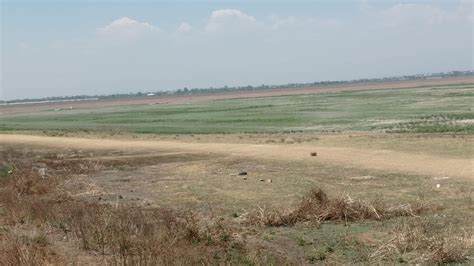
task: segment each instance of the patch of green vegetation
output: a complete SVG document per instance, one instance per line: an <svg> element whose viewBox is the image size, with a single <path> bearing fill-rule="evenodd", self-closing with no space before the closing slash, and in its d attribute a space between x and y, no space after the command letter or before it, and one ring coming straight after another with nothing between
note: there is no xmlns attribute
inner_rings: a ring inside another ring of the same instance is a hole
<svg viewBox="0 0 474 266"><path fill-rule="evenodd" d="M5 131L13 131L16 129L12 127L7 127L3 125L0 125L0 132Z"/></svg>
<svg viewBox="0 0 474 266"><path fill-rule="evenodd" d="M413 131L417 133L470 133L474 132L474 125L456 125L438 124L435 124L431 125L425 125L416 127Z"/></svg>
<svg viewBox="0 0 474 266"><path fill-rule="evenodd" d="M389 132L400 133L412 132L417 133L470 133L474 132L474 123L470 121L474 119L474 113L447 113L445 114L435 114L416 117L407 122L399 123L394 125L386 126L385 129L388 129Z"/></svg>
<svg viewBox="0 0 474 266"><path fill-rule="evenodd" d="M88 131L178 134L207 133L242 133L265 132L283 132L296 130L309 131L380 130L403 132L472 132L472 124L447 123L448 121L473 119L474 115L472 108L474 89L469 83L462 86L452 85L452 86L356 91L318 94L217 100L188 104L137 105L66 110L56 112L48 111L30 114L4 115L0 117L0 131L24 130L67 131Z"/></svg>
<svg viewBox="0 0 474 266"><path fill-rule="evenodd" d="M9 165L0 165L0 177L5 177L9 175L14 171L14 167Z"/></svg>

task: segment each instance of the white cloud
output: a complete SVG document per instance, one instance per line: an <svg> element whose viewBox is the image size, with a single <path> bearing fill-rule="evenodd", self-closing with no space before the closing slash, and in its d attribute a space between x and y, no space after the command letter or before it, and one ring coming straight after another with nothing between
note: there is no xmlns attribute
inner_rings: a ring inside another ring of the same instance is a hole
<svg viewBox="0 0 474 266"><path fill-rule="evenodd" d="M462 18L465 18L468 22L473 23L474 21L474 0L462 0L457 11L459 16Z"/></svg>
<svg viewBox="0 0 474 266"><path fill-rule="evenodd" d="M450 14L440 8L439 7L425 4L398 4L390 8L382 11L381 10L381 14L386 21L390 26L397 26L403 24L419 23L436 24L442 23L450 19Z"/></svg>
<svg viewBox="0 0 474 266"><path fill-rule="evenodd" d="M177 28L176 32L179 33L188 33L192 31L194 27L189 24L185 22L182 22L178 28Z"/></svg>
<svg viewBox="0 0 474 266"><path fill-rule="evenodd" d="M290 16L283 18L279 18L274 16L270 18L272 22L270 27L275 30L284 28L307 27L312 27L316 26L326 28L341 26L342 22L335 19L323 19L311 17L300 17Z"/></svg>
<svg viewBox="0 0 474 266"><path fill-rule="evenodd" d="M393 27L403 25L421 24L430 25L435 25L452 22L458 22L473 21L473 0L462 0L457 10L451 11L444 10L438 6L427 4L420 4L400 3L379 12L379 14L385 24Z"/></svg>
<svg viewBox="0 0 474 266"><path fill-rule="evenodd" d="M308 19L301 19L293 16L289 16L285 18L282 18L272 17L272 27L273 29L277 29L290 26L299 26L307 24L310 22Z"/></svg>
<svg viewBox="0 0 474 266"><path fill-rule="evenodd" d="M280 17L273 15L264 20L260 20L237 9L224 9L220 10L216 10L212 12L204 29L209 32L220 31L234 31L238 30L242 31L257 30L273 30L286 29L310 27L312 28L316 26L324 28L330 28L340 26L342 22L335 19L328 19L312 17L302 17L294 16Z"/></svg>
<svg viewBox="0 0 474 266"><path fill-rule="evenodd" d="M157 33L161 31L160 29L146 22L142 22L126 17L121 18L117 19L105 26L97 29L97 32L102 36L110 36L127 39L134 39L144 34L151 33Z"/></svg>
<svg viewBox="0 0 474 266"><path fill-rule="evenodd" d="M255 25L257 21L254 17L247 14L239 10L233 9L223 9L219 10L212 11L210 18L209 16L208 22L206 26L206 30L210 31L214 31L224 29L233 29Z"/></svg>

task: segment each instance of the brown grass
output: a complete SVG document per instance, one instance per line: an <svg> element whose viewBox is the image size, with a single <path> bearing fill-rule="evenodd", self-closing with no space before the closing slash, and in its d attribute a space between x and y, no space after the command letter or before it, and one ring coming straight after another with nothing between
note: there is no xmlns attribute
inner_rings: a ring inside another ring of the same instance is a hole
<svg viewBox="0 0 474 266"><path fill-rule="evenodd" d="M225 227L215 227L214 224L203 226L199 224L193 213L179 212L166 209L158 209L144 210L135 206L121 206L114 208L105 205L87 204L80 202L71 202L66 205L60 206L54 211L57 215L55 220L66 236L77 240L83 250L93 251L103 255L110 263L147 265L166 264L177 262L185 264L210 264L219 259L225 259L227 250L238 247L238 243L232 241Z"/></svg>
<svg viewBox="0 0 474 266"><path fill-rule="evenodd" d="M380 220L403 216L416 216L428 210L428 206L419 203L413 204L407 204L390 206L377 201L367 202L353 200L349 196L329 198L323 190L318 188L313 188L305 195L300 203L293 209L285 211L274 210L268 211L262 208L255 212L250 214L247 218L247 223L268 226L285 226L292 225L303 222L310 222L319 223L324 221L347 222L357 221L370 219L371 220Z"/></svg>
<svg viewBox="0 0 474 266"><path fill-rule="evenodd" d="M58 189L60 183L76 174L89 173L100 170L102 166L94 162L86 163L80 160L66 161L54 156L44 156L35 160L24 152L12 150L0 151L1 164L5 165L14 170L0 177L0 224L13 228L45 228L57 238L75 243L77 250L72 252L82 252L100 254L101 260L111 264L132 265L207 264L216 264L228 261L237 262L249 261L244 240L233 238L232 228L217 218L200 217L194 212L152 208L146 209L140 206L124 205L113 206L73 199ZM7 234L1 234L0 261L5 262L9 265L42 265L52 263L48 252L49 244L41 236L26 241L17 234L11 232ZM49 175L45 176L38 173L36 165L39 163L47 167Z"/></svg>
<svg viewBox="0 0 474 266"><path fill-rule="evenodd" d="M467 230L456 228L452 225L441 223L436 223L427 219L423 219L417 218L403 221L394 228L391 233L393 236L389 241L378 248L371 256L373 258L381 257L398 256L400 261L412 263L431 263L440 264L465 262L468 258L468 254L474 243L474 239L472 229Z"/></svg>
<svg viewBox="0 0 474 266"><path fill-rule="evenodd" d="M38 241L36 238L30 239L26 237L19 237L11 233L2 233L0 236L0 260L2 265L46 265L59 264L64 261L60 257L46 247L42 241Z"/></svg>

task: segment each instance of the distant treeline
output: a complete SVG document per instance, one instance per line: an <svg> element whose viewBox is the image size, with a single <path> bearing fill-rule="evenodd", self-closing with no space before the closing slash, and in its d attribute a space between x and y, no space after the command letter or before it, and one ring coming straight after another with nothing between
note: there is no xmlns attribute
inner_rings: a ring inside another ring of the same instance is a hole
<svg viewBox="0 0 474 266"><path fill-rule="evenodd" d="M162 96L185 95L205 94L222 92L249 91L289 88L297 88L313 86L323 86L356 83L364 83L390 81L416 80L431 79L449 77L474 76L474 70L470 70L468 71L457 71L434 73L381 78L363 79L339 81L321 81L309 83L292 83L280 85L241 86L233 87L226 86L218 88L185 88L172 91L157 91L130 93L103 95L80 95L72 96L50 97L27 99L19 99L7 101L0 101L0 104L12 104L17 103L40 102L74 101L87 100L110 99L152 96Z"/></svg>

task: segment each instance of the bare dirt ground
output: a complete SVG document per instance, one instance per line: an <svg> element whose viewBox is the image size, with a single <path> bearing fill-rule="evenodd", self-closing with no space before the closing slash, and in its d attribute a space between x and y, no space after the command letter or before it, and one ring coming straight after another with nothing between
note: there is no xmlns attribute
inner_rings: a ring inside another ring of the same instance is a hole
<svg viewBox="0 0 474 266"><path fill-rule="evenodd" d="M85 101L69 102L41 103L6 105L0 106L0 114L11 114L29 112L34 112L59 108L66 108L70 107L77 108L83 108L126 105L155 104L184 103L224 99L247 98L275 96L309 94L335 92L359 90L376 89L409 88L424 86L473 83L474 77L454 77L452 78L446 78L435 80L419 80L388 82L380 82L360 83L337 85L320 86L296 88L287 88L237 92L229 92L206 94L187 96L161 96L139 97Z"/></svg>
<svg viewBox="0 0 474 266"><path fill-rule="evenodd" d="M472 228L473 198L473 166L472 135L433 135L429 136L351 133L351 135L335 134L322 135L268 134L184 135L123 135L117 136L97 135L56 137L10 134L0 134L0 150L26 152L19 159L32 162L28 170L31 174L44 167L44 176L39 178L39 182L49 182L47 187L68 198L64 218L77 210L69 210L68 203L80 209L84 206L107 206L120 211L120 206L131 206L149 211L170 208L180 210L192 210L206 221L216 218L232 227L231 239L245 239L250 251L259 250L270 256L286 258L297 264L308 264L318 260L333 264L346 264L371 261L368 256L394 236L391 228L405 220L365 221L346 224L326 222L320 225L300 224L296 226L268 227L247 226L243 222L253 213L265 210L289 210L298 204L310 188L317 187L333 195L352 201L370 202L380 200L392 206L411 206L406 204L419 202L434 209L422 215L423 219L446 220L448 225L440 228ZM52 231L49 223L42 232L32 224L19 224L7 227L11 235L24 235L43 245L43 249L51 249L70 264L95 265L107 258L96 251L81 248L81 243L64 236L63 231ZM55 183L54 174L68 166L77 170ZM21 198L9 202L10 210L26 209ZM53 199L43 210L53 209L49 204L59 205L56 194L45 195ZM35 211L42 196L35 195L30 200ZM405 219L414 220L421 218L416 215ZM84 228L94 228L95 221ZM309 152L317 152L317 156L311 157ZM109 216L105 216L105 224L109 223ZM52 215L52 221L56 222L58 218ZM22 184L16 181L14 188ZM317 252L324 252L324 256L319 256ZM440 230L429 228L429 232ZM239 175L243 170L248 174ZM455 235L456 244L460 240Z"/></svg>
<svg viewBox="0 0 474 266"><path fill-rule="evenodd" d="M447 176L474 179L474 158L449 158L422 153L416 154L384 149L365 149L349 147L336 147L320 146L316 144L298 144L290 146L286 145L266 144L205 143L186 143L174 141L128 140L95 139L85 138L53 137L22 135L6 135L0 135L0 143L4 144L33 145L61 148L68 148L94 150L134 151L144 154L160 152L175 152L201 154L205 155L213 154L230 155L239 157L261 159L310 162L315 161L326 164L364 169L371 169L393 171L405 173L433 176ZM309 157L310 152L318 152L318 157Z"/></svg>

